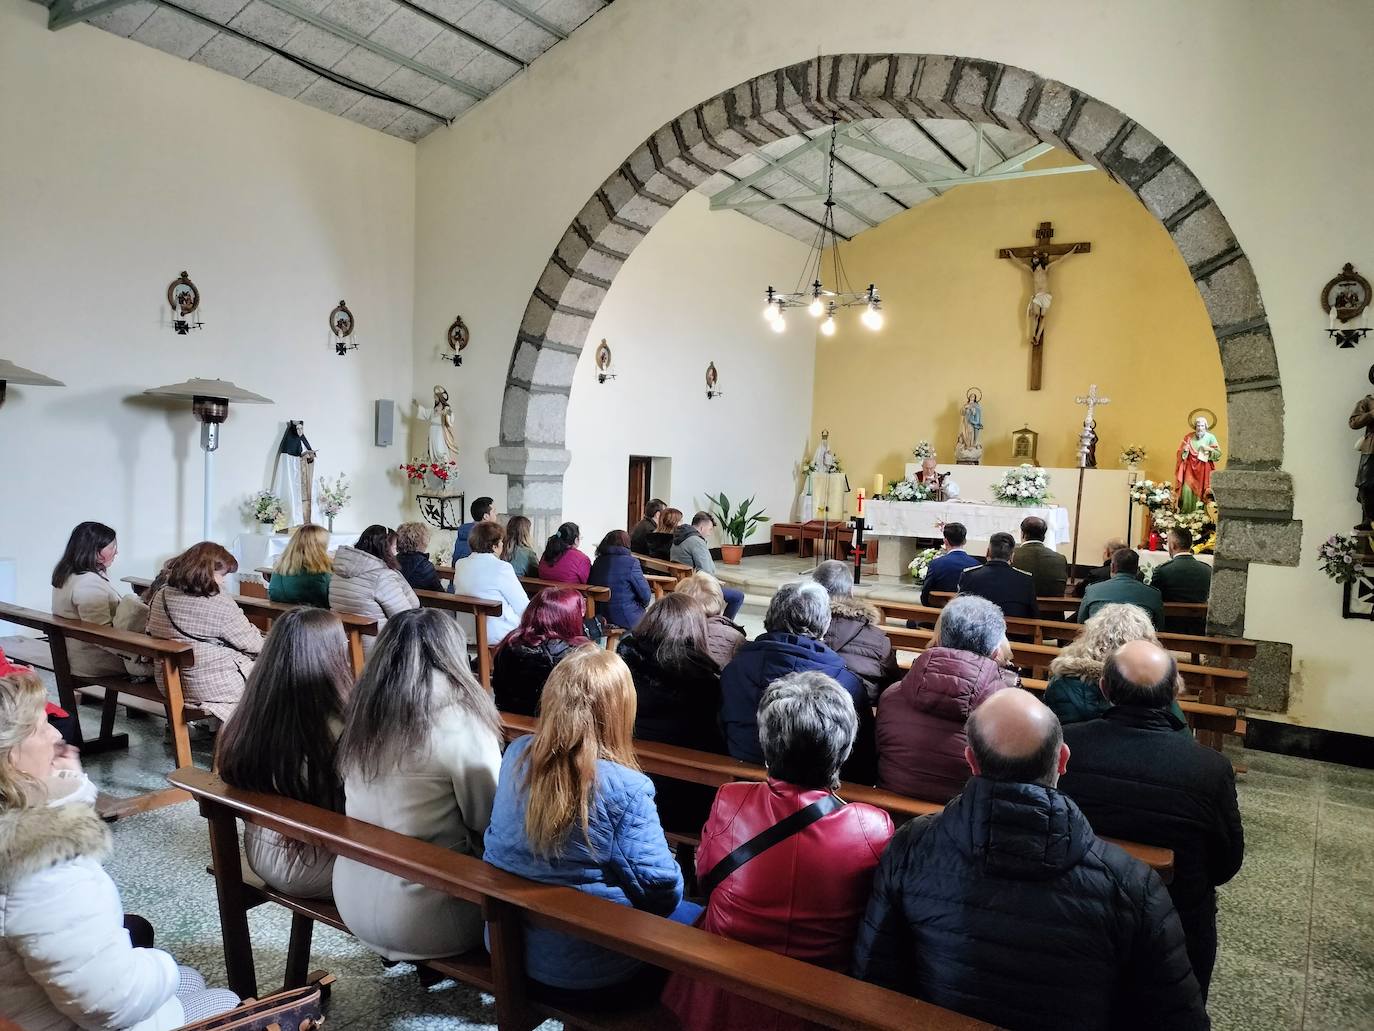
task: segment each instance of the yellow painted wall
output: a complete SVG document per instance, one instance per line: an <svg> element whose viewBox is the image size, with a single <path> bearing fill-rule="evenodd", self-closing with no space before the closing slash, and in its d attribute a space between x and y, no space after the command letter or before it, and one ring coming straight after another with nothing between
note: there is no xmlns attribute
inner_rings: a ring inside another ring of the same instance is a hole
<svg viewBox="0 0 1374 1031"><path fill-rule="evenodd" d="M871 490L874 473L899 478L918 438L931 439L942 462L952 462L960 409L969 386L983 389L985 464L1011 465L1011 433L1026 424L1040 433L1038 455L1041 465L1074 467L1083 409L1073 403L1094 381L1112 403L1098 410L1098 465L1117 468L1122 446L1139 443L1147 449L1146 475L1172 480L1173 461L1191 410L1202 406L1218 414L1217 439L1226 447L1225 391L1217 344L1185 263L1162 226L1130 193L1101 172L1088 172L957 188L866 231L840 248L845 270L858 289L876 281L884 302L886 326L876 333L860 325L857 310L839 314L834 337L817 336L812 440L826 427L854 482ZM1030 273L995 254L1000 247L1032 244L1038 223L1053 221L1056 242L1091 241L1092 251L1051 266L1052 307L1047 329L1041 391L1027 390L1028 350L1024 312L1030 296ZM1055 151L1041 163L1069 164L1067 156ZM789 318L810 318L798 310Z"/></svg>

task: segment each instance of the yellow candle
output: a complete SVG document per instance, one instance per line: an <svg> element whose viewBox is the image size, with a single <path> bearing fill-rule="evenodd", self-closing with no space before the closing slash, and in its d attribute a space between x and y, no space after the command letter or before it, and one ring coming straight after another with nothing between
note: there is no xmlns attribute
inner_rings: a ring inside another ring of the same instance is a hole
<svg viewBox="0 0 1374 1031"><path fill-rule="evenodd" d="M881 473L876 473L874 480L874 487L872 496L877 497L885 493L885 486L883 477Z"/></svg>

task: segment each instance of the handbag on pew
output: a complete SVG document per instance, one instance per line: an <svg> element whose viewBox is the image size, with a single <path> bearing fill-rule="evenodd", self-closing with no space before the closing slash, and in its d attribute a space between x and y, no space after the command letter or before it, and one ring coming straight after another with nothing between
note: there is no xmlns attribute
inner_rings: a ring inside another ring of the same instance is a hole
<svg viewBox="0 0 1374 1031"><path fill-rule="evenodd" d="M822 798L800 809L739 846L717 863L699 882L706 897L733 872L768 849L794 835L833 812L843 807L846 803L831 792Z"/></svg>
<svg viewBox="0 0 1374 1031"><path fill-rule="evenodd" d="M192 1024L184 1025L179 1031L315 1031L325 1025L325 1019L322 1010L322 987L318 984L282 991L258 1000L250 1000L229 1011Z"/></svg>

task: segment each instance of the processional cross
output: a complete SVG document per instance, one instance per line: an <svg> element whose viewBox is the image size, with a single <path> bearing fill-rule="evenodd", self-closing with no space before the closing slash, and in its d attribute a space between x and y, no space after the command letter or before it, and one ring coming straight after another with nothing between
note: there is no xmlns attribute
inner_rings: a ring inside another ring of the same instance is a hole
<svg viewBox="0 0 1374 1031"><path fill-rule="evenodd" d="M1078 396L1074 399L1076 404L1088 406L1079 438L1078 456L1080 468L1096 468L1096 460L1095 449L1098 437L1095 432L1095 407L1111 403L1111 399L1097 396L1096 384L1091 384L1087 396Z"/></svg>
<svg viewBox="0 0 1374 1031"><path fill-rule="evenodd" d="M1027 389L1034 391L1041 389L1041 378L1045 322L1052 300L1048 279L1049 266L1075 253L1090 253L1091 243L1051 244L1054 234L1052 222L1041 222L1036 231L1036 244L1030 246L999 249L997 257L1014 261L1032 273L1032 295L1026 309L1028 337L1031 349Z"/></svg>

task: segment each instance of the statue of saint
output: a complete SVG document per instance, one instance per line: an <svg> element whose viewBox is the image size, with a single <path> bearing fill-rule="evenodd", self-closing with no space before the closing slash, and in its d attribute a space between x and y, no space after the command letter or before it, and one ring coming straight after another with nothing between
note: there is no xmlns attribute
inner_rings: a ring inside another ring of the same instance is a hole
<svg viewBox="0 0 1374 1031"><path fill-rule="evenodd" d="M312 522L313 478L314 463L317 455L304 434L304 421L289 421L280 444L273 479L273 492L282 504L286 526L290 528Z"/></svg>
<svg viewBox="0 0 1374 1031"><path fill-rule="evenodd" d="M448 392L437 384L434 388L434 405L428 408L422 405L416 400L418 418L429 422L427 450L429 460L436 464L446 464L455 460L458 449L452 426L452 410L450 405Z"/></svg>
<svg viewBox="0 0 1374 1031"><path fill-rule="evenodd" d="M1177 510L1181 513L1190 513L1202 506L1210 491L1211 478L1216 464L1222 453L1216 437L1210 432L1207 418L1198 413L1193 420L1193 430L1183 438L1177 453L1176 484Z"/></svg>
<svg viewBox="0 0 1374 1031"><path fill-rule="evenodd" d="M837 457L829 447L829 429L822 431L821 441L812 458L812 463L816 472L829 473L837 471L839 462Z"/></svg>
<svg viewBox="0 0 1374 1031"><path fill-rule="evenodd" d="M1354 529L1367 531L1374 527L1374 394L1369 394L1357 403L1349 419L1349 427L1353 430L1363 429L1364 433L1356 447L1360 456L1355 483L1357 498L1361 506L1361 522ZM1374 366L1370 366L1369 375L1370 382L1374 385Z"/></svg>
<svg viewBox="0 0 1374 1031"><path fill-rule="evenodd" d="M969 389L966 394L966 402L961 411L961 419L960 428L955 448L956 462L963 464L979 464L984 450L979 438L983 427L983 416L981 403L982 395L980 390L975 387Z"/></svg>

